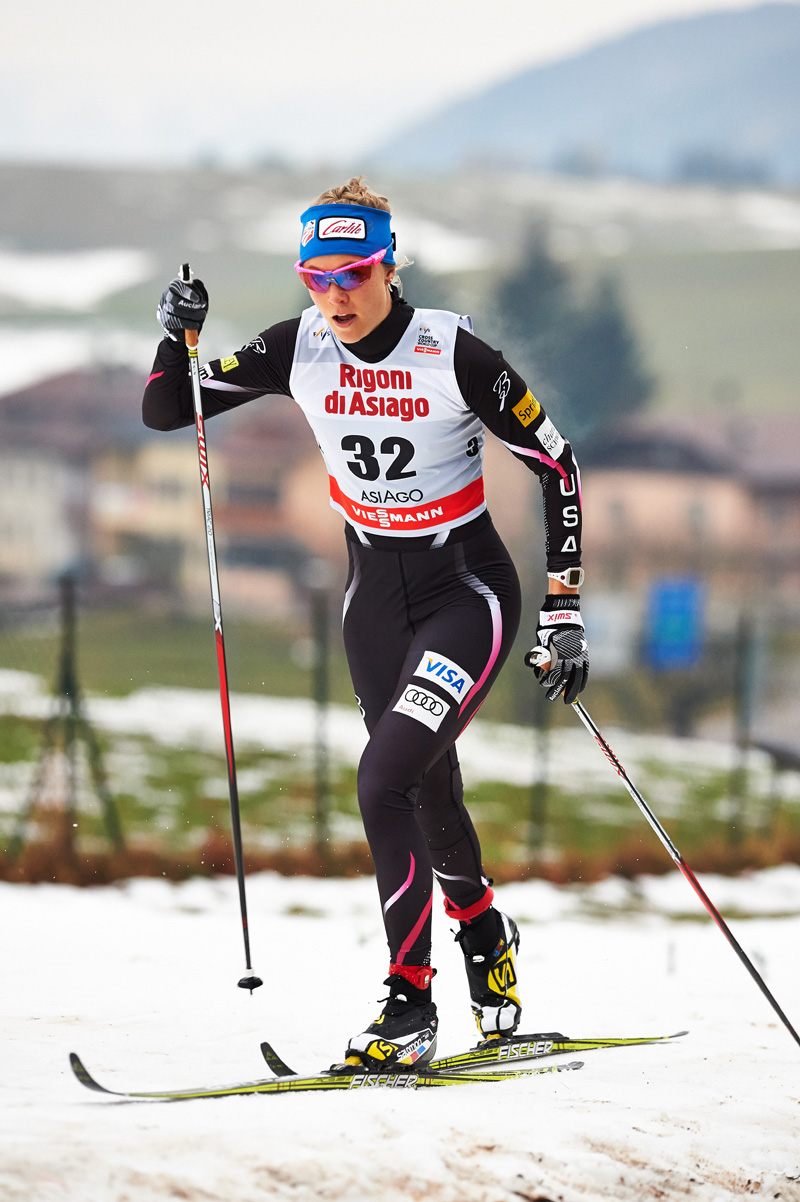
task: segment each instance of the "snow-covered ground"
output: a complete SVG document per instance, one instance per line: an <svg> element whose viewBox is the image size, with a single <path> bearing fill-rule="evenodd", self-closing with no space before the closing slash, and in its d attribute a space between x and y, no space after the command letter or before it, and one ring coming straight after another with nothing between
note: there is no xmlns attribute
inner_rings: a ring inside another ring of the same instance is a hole
<svg viewBox="0 0 800 1202"><path fill-rule="evenodd" d="M90 697L87 701L88 717L97 727L114 734L143 735L169 747L223 748L218 690L152 687L137 690L124 697ZM314 703L304 698L271 697L258 694L232 694L231 701L233 727L237 748L294 754L311 749L315 735ZM604 731L616 753L637 780L655 768L658 774L686 772L696 780L731 770L736 752L731 743L699 739L685 739L611 729ZM474 720L457 742L465 778L472 784L482 781L503 781L523 787L535 780L539 767L531 729ZM553 730L549 739L549 773L562 789L578 792L617 780L601 752L576 718L574 727ZM53 713L53 699L44 680L31 673L0 668L0 713L42 719ZM331 755L335 763L357 765L368 736L356 705L329 705L327 727ZM766 793L771 787L768 755L752 749L748 754L752 790ZM786 772L779 789L786 800L800 795L800 773Z"/></svg>
<svg viewBox="0 0 800 1202"><path fill-rule="evenodd" d="M0 1198L5 1202L145 1202L176 1199L255 1202L259 1199L433 1199L437 1202L681 1198L715 1202L749 1195L800 1200L800 1053L715 927L675 917L699 912L680 876L559 889L540 881L505 886L500 901L522 924L521 971L526 1030L560 1030L568 1035L691 1032L677 1044L587 1053L582 1072L431 1092L277 1096L163 1104L115 1102L87 1092L72 1078L66 1055L77 1050L100 1080L114 1088L170 1088L267 1076L258 1045L266 1037L300 1070L315 1070L341 1055L346 1037L377 1013L386 958L374 881L284 879L267 873L248 882L254 965L267 984L251 996L235 987L243 965L234 880L194 881L178 886L150 880L91 890L0 884L0 1027L2 1031ZM740 914L734 929L794 1023L800 1022L800 868L784 867L737 880L704 880L712 899ZM434 944L442 1053L474 1042L459 951L437 913Z"/></svg>

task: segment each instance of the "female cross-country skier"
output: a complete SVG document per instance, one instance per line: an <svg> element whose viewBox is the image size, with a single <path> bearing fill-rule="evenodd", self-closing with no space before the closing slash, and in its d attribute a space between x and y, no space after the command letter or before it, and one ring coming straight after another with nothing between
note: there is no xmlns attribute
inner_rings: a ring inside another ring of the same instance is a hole
<svg viewBox="0 0 800 1202"><path fill-rule="evenodd" d="M207 418L269 394L290 395L303 410L320 447L329 476L331 505L344 516L349 558L342 631L353 685L370 737L358 769L358 799L374 864L390 955L387 999L379 1017L348 1042L346 1063L374 1068L422 1065L434 1057L438 1021L431 993L431 911L434 874L463 952L472 1008L483 1038L510 1037L521 1019L515 960L520 935L514 922L496 909L473 825L465 807L455 741L483 703L513 644L521 612L518 575L486 509L481 470L486 428L539 477L542 486L549 590L540 613L535 642L557 653L547 670L534 669L549 698L571 702L587 683L588 661L579 601L581 512L579 472L571 449L503 355L473 335L470 319L447 311L415 309L400 297L389 204L357 178L323 193L301 216L298 273L313 303L299 316L272 326L230 357L211 361L201 370L203 409ZM184 330L201 328L209 303L203 283L173 280L161 298L157 314L165 331L144 396L143 417L147 426L168 431L193 424L194 414Z"/></svg>

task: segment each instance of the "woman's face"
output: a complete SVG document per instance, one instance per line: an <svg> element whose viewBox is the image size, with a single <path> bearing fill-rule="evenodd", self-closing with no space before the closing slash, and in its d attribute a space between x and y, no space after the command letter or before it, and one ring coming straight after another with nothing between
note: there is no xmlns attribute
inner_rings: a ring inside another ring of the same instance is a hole
<svg viewBox="0 0 800 1202"><path fill-rule="evenodd" d="M326 293L319 293L309 290L309 295L338 337L344 343L356 342L368 335L384 320L391 308L391 298L389 284L394 276L394 267L386 267L382 264L373 264L370 279L351 291L345 291L335 283L331 283ZM307 268L328 271L333 271L361 260L360 256L343 254L317 256L302 264Z"/></svg>

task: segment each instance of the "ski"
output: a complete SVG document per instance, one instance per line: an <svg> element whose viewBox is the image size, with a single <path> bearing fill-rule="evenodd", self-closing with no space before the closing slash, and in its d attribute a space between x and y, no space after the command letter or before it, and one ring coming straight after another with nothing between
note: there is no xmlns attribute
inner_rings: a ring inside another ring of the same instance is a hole
<svg viewBox="0 0 800 1202"><path fill-rule="evenodd" d="M274 1075L278 1077L290 1077L296 1075L294 1070L287 1065L268 1042L264 1041L260 1046L263 1058Z"/></svg>
<svg viewBox="0 0 800 1202"><path fill-rule="evenodd" d="M595 1049L629 1047L668 1042L689 1033L681 1030L673 1035L623 1038L611 1037L571 1038L557 1032L516 1035L510 1038L488 1039L468 1051L436 1059L428 1066L435 1071L466 1070L494 1064L515 1063L519 1061L566 1053L581 1053Z"/></svg>
<svg viewBox="0 0 800 1202"><path fill-rule="evenodd" d="M449 1072L455 1069L468 1070L486 1065L510 1063L559 1054L585 1052L590 1050L644 1045L674 1040L689 1033L681 1030L673 1035L623 1038L612 1037L570 1038L558 1032L527 1034L487 1040L468 1051L433 1060L422 1071ZM297 1076L268 1042L262 1042L261 1049L265 1061L272 1072L280 1079Z"/></svg>
<svg viewBox="0 0 800 1202"><path fill-rule="evenodd" d="M526 1076L580 1069L582 1062L541 1067L531 1070L504 1071L467 1074L430 1071L393 1073L353 1072L343 1073L330 1071L308 1076L277 1077L217 1087L203 1087L172 1091L118 1091L102 1085L90 1074L77 1054L70 1053L70 1063L77 1080L87 1088L105 1095L132 1101L176 1101L244 1095L255 1095L324 1090L353 1090L369 1088L396 1089L409 1089L496 1082Z"/></svg>

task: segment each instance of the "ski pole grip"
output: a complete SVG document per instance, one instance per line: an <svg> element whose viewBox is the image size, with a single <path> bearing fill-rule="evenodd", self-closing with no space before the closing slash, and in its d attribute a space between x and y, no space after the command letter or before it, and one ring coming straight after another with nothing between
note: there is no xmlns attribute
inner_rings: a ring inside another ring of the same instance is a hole
<svg viewBox="0 0 800 1202"><path fill-rule="evenodd" d="M558 660L557 654L554 648L547 648L543 646L538 646L530 651L525 658L529 666L538 668L544 671L549 671L555 668Z"/></svg>
<svg viewBox="0 0 800 1202"><path fill-rule="evenodd" d="M185 342L188 348L193 349L198 347L199 331L186 329L184 330ZM193 275L189 262L182 264L180 270L180 278L182 283L191 284L193 281Z"/></svg>

